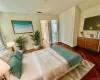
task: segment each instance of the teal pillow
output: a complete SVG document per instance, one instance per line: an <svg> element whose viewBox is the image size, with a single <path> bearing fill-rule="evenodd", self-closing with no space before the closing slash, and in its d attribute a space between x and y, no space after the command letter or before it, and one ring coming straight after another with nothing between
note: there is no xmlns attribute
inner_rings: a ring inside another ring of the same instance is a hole
<svg viewBox="0 0 100 80"><path fill-rule="evenodd" d="M14 56L20 60L22 61L22 53L20 53L20 52L16 50L16 52L15 50L13 56Z"/></svg>
<svg viewBox="0 0 100 80"><path fill-rule="evenodd" d="M9 62L8 63L10 66L10 72L15 76L20 79L22 72L22 62L20 60L13 56Z"/></svg>

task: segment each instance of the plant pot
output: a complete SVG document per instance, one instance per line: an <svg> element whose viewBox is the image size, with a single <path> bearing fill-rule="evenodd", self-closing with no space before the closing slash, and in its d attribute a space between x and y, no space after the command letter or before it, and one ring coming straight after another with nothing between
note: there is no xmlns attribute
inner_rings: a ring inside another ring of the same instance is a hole
<svg viewBox="0 0 100 80"><path fill-rule="evenodd" d="M23 50L17 50L21 53L23 53L25 51Z"/></svg>
<svg viewBox="0 0 100 80"><path fill-rule="evenodd" d="M16 47L16 51L17 50L21 53L22 53L26 50L25 49L21 49L18 47Z"/></svg>
<svg viewBox="0 0 100 80"><path fill-rule="evenodd" d="M39 49L40 47L40 45L34 45L34 49Z"/></svg>

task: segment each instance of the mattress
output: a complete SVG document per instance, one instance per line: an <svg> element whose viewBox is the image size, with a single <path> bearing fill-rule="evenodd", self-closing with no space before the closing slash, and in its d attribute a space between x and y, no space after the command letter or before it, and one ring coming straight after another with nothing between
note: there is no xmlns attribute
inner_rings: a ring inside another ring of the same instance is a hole
<svg viewBox="0 0 100 80"><path fill-rule="evenodd" d="M69 66L68 63L62 56L58 55L58 53L52 49L50 48L45 48L47 49L37 51L29 54L25 54L23 55L23 59L22 63L23 61L23 66L22 75L20 79L21 80L57 80L64 75L79 65L80 65L80 62L75 65L72 67ZM20 80L15 77L16 76L11 75L10 74L10 79L13 80Z"/></svg>
<svg viewBox="0 0 100 80"><path fill-rule="evenodd" d="M82 61L82 57L78 54L74 52L64 48L65 47L62 47L57 45L55 46L50 47L55 51L67 61L69 66L72 67L77 64L77 63Z"/></svg>

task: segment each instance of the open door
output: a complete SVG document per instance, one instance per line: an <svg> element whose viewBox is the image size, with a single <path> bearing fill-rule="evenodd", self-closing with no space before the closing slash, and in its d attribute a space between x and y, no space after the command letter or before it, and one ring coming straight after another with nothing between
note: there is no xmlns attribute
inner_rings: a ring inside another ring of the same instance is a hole
<svg viewBox="0 0 100 80"><path fill-rule="evenodd" d="M52 37L52 43L54 43L58 42L58 25L57 20L51 20L51 25Z"/></svg>
<svg viewBox="0 0 100 80"><path fill-rule="evenodd" d="M42 43L43 45L44 41L48 43L49 44L55 43L58 42L58 29L57 20L41 20L40 24L41 22L41 27L42 39Z"/></svg>

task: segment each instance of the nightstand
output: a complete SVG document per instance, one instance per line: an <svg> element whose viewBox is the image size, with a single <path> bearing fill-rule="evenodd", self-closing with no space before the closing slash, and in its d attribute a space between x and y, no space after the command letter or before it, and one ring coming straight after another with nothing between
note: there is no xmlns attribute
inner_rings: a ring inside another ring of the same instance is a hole
<svg viewBox="0 0 100 80"><path fill-rule="evenodd" d="M0 76L0 80L3 80L1 78Z"/></svg>

